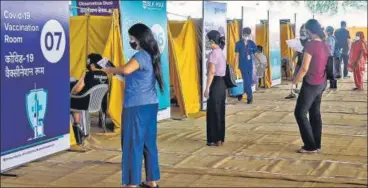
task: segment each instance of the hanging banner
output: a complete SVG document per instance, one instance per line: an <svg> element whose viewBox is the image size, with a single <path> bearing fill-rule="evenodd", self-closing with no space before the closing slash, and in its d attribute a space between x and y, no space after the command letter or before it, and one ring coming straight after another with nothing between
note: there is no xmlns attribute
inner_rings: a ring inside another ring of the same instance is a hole
<svg viewBox="0 0 368 188"><path fill-rule="evenodd" d="M1 109L1 172L5 171L20 165L69 148L70 144L69 131L69 111L70 107L69 94L69 9L68 1L1 1Z"/></svg>
<svg viewBox="0 0 368 188"><path fill-rule="evenodd" d="M281 53L280 32L280 12L272 10L270 10L269 13L269 32L270 52L270 56L271 74L272 82L271 86L275 86L281 84Z"/></svg>
<svg viewBox="0 0 368 188"><path fill-rule="evenodd" d="M84 15L88 12L92 15L103 16L111 16L113 12L113 9L118 9L119 7L119 1L109 0L73 0L72 3L73 16L77 16Z"/></svg>
<svg viewBox="0 0 368 188"><path fill-rule="evenodd" d="M170 89L168 49L167 19L166 5L167 1L120 1L121 21L121 27L123 47L125 57L129 60L137 51L132 49L129 44L129 40L130 42L128 31L130 27L137 23L142 23L150 27L153 33L155 38L158 43L161 54L161 58L162 70L164 85L164 91L162 94L159 90L157 85L157 89L159 98L159 109L158 120L166 119L170 118Z"/></svg>
<svg viewBox="0 0 368 188"><path fill-rule="evenodd" d="M223 36L227 37L227 21L226 17L227 13L227 3L220 3L207 1L203 1L203 31L202 42L203 40L202 48L202 52L204 52L202 56L202 110L207 110L207 100L204 96L205 89L207 81L207 60L209 55L212 50L208 44L209 42L208 38L206 38L207 33L212 30L217 30ZM226 58L227 53L226 44L223 52Z"/></svg>

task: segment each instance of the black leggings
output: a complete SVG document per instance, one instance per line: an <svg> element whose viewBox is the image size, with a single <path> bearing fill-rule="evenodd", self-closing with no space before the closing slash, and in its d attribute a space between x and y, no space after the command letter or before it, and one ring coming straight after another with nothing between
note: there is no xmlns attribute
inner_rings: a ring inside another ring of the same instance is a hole
<svg viewBox="0 0 368 188"><path fill-rule="evenodd" d="M326 83L319 85L311 85L305 82L303 82L297 101L296 107L294 112L296 120L298 124L302 140L304 144L303 149L312 151L317 149L321 149L322 120L321 116L320 107L322 98L322 94L326 86ZM307 113L309 113L309 119L308 121Z"/></svg>
<svg viewBox="0 0 368 188"><path fill-rule="evenodd" d="M211 85L210 88L209 98L207 102L207 142L215 142L220 141L224 142L225 136L225 110L226 90L226 86L223 77L221 77L215 76Z"/></svg>

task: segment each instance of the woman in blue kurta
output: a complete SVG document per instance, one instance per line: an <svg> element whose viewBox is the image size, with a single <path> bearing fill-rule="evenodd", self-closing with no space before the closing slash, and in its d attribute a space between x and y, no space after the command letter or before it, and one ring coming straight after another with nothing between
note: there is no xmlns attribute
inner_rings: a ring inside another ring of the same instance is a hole
<svg viewBox="0 0 368 188"><path fill-rule="evenodd" d="M160 53L157 42L154 38L151 30L145 24L135 24L130 28L128 32L130 36L130 46L137 51L127 64L121 67L104 69L109 74L125 74L125 80L124 105L122 116L122 123L123 127L122 142L123 155L122 160L122 183L126 186L133 187L141 183L141 177L142 159L144 156L146 175L146 182L141 185L143 187L159 187L156 183L160 178L159 163L157 145L157 125L158 99L156 89L156 82L162 92L163 90L163 83L161 70Z"/></svg>
<svg viewBox="0 0 368 188"><path fill-rule="evenodd" d="M249 27L245 27L242 32L243 36L243 39L237 42L235 48L236 55L235 56L235 61L236 69L239 68L242 74L244 89L244 91L247 95L247 103L250 104L253 102L252 88L253 68L253 62L252 55L256 56L254 57L258 59L259 59L258 54L258 49L254 41L250 40L251 29ZM243 97L244 96L238 96L238 100L240 101Z"/></svg>

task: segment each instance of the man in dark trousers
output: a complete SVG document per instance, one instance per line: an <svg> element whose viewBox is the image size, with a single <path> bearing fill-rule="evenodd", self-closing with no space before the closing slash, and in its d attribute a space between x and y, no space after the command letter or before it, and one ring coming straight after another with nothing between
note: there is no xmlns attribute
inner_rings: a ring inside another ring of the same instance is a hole
<svg viewBox="0 0 368 188"><path fill-rule="evenodd" d="M346 25L347 25L345 21L342 21L341 24L341 28L336 30L334 35L337 41L336 40L336 45L338 45L338 48L341 54L337 61L341 64L341 60L342 61L344 65L343 76L344 77L348 78L348 64L350 45L351 45L350 40L350 34L348 30L346 29ZM338 66L337 69L337 74L336 78L341 78L342 74L341 73L341 66Z"/></svg>

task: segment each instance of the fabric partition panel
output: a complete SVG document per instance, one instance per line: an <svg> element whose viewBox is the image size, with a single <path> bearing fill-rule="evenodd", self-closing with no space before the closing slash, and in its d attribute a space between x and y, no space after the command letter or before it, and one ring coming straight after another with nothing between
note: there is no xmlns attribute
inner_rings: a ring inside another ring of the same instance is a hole
<svg viewBox="0 0 368 188"><path fill-rule="evenodd" d="M70 27L70 76L79 79L86 70L87 54L87 29L88 31L87 24L88 26L86 16L76 16L74 17L70 17L69 21Z"/></svg>
<svg viewBox="0 0 368 188"><path fill-rule="evenodd" d="M263 46L264 53L268 60L268 68L266 68L265 73L265 77L262 79L261 86L262 87L270 88L271 86L271 73L269 55L269 47L268 26L267 21L257 24L256 27L256 43L262 46Z"/></svg>
<svg viewBox="0 0 368 188"><path fill-rule="evenodd" d="M170 81L168 49L167 18L167 10L166 12L167 2L165 1L120 1L120 12L122 16L121 23L121 29L123 45L123 51L126 58L128 60L137 52L131 48L129 44L129 38L128 29L133 25L137 23L143 23L150 27L158 43L161 54L161 58L162 72L164 84L164 91L160 92L157 86L158 93L159 105L158 120L168 119L171 115L170 104Z"/></svg>
<svg viewBox="0 0 368 188"><path fill-rule="evenodd" d="M192 114L199 112L200 108L200 94L201 96L199 81L199 71L197 63L199 59L197 55L199 50L196 39L197 38L195 25L192 20L189 20L183 25L181 33L175 38L173 38L172 48L174 59L172 59L177 61L171 62L176 69L178 73L177 80L179 84L173 84L179 86L181 93L179 93L183 99L184 110L185 115ZM179 89L175 87L177 90Z"/></svg>
<svg viewBox="0 0 368 188"><path fill-rule="evenodd" d="M115 9L112 19L112 23L110 27L110 31L107 40L104 51L103 52L103 56L111 60L116 67L125 65L125 59L124 57L120 31L119 13L118 9ZM125 83L119 80L113 76L110 81L110 94L109 98L108 111L109 115L115 126L114 132L118 133L120 132L122 108L124 96L124 92Z"/></svg>
<svg viewBox="0 0 368 188"><path fill-rule="evenodd" d="M178 37L181 32L182 32L183 26L188 22L186 21L169 21L168 24L169 29L172 36L174 38Z"/></svg>
<svg viewBox="0 0 368 188"><path fill-rule="evenodd" d="M187 21L168 21L168 31L169 31L171 36L169 36L167 37L169 38L171 37L171 39L175 38L180 34L182 30L184 25ZM173 73L173 69L171 69L171 62L175 61L173 60L174 57L170 57L170 55L173 55L172 50L171 53L169 48L169 54L170 72L170 88L174 86L174 82L176 82L178 81L174 79L177 79L176 76L171 76ZM169 44L169 46L173 46L171 45ZM183 113L184 115L184 110Z"/></svg>
<svg viewBox="0 0 368 188"><path fill-rule="evenodd" d="M207 59L212 49L208 46L209 41L206 37L207 33L212 30L218 30L221 35L226 37L227 27L227 22L226 18L227 10L227 3L222 3L207 1L203 1L203 21L202 44L202 68L201 66L202 72L202 104L201 109L206 111L207 107L207 100L204 96L205 89L207 81ZM225 45L224 53L225 57L227 54L226 47Z"/></svg>
<svg viewBox="0 0 368 188"><path fill-rule="evenodd" d="M280 38L280 12L279 12L275 10L270 10L269 13L269 18L268 22L269 26L269 41L270 43L269 48L271 71L271 78L272 82L271 86L275 86L281 84L281 59Z"/></svg>
<svg viewBox="0 0 368 188"><path fill-rule="evenodd" d="M291 25L288 23L281 23L280 26L280 38L281 54L281 58L286 58L289 60L289 64L295 62L291 62L294 53L293 50L290 49L287 44L286 41L294 38L294 34ZM288 69L288 75L291 75L292 73L291 69Z"/></svg>
<svg viewBox="0 0 368 188"><path fill-rule="evenodd" d="M112 16L89 16L88 25L88 31L87 35L88 39L88 54L93 53L97 53L102 54L104 50L109 33L111 26L112 20Z"/></svg>
<svg viewBox="0 0 368 188"><path fill-rule="evenodd" d="M367 40L368 34L368 28L366 27L348 27L347 30L349 31L351 39L354 39L356 34L356 33L360 31L364 33L365 39L366 40ZM337 29L336 27L335 30Z"/></svg>
<svg viewBox="0 0 368 188"><path fill-rule="evenodd" d="M235 20L236 21L231 21L228 23L227 32L227 36L226 40L227 44L227 59L228 63L234 67L235 67L235 46L236 42L240 40L240 33L239 26L239 22ZM241 78L241 74L239 69L235 70L238 76Z"/></svg>
<svg viewBox="0 0 368 188"><path fill-rule="evenodd" d="M171 83L170 90L170 96L171 98L173 93L174 94L177 100L178 105L179 107L180 115L183 116L187 116L187 113L185 109L185 105L183 96L182 85L179 79L178 61L176 56L175 43L171 33L171 31L168 27L168 38L169 56L169 60L170 80L170 85Z"/></svg>
<svg viewBox="0 0 368 188"><path fill-rule="evenodd" d="M70 50L71 51L70 58L70 73L71 77L79 78L86 70L87 55L91 53L97 53L102 54L106 43L112 21L112 17L104 16L90 16L75 16L70 18L70 35L71 39Z"/></svg>
<svg viewBox="0 0 368 188"><path fill-rule="evenodd" d="M281 52L281 56L282 58L287 57L288 57L289 53L288 55L288 47L286 43L286 40L290 39L288 37L289 33L288 32L288 24L284 23L286 24L280 24L280 38Z"/></svg>

